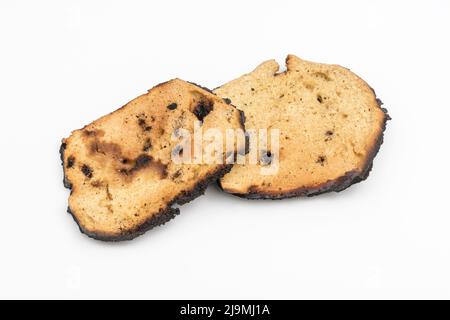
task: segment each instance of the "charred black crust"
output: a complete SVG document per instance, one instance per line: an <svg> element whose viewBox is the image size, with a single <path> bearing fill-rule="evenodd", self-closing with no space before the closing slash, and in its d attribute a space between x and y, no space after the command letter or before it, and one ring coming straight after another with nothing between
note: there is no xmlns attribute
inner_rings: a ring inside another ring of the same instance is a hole
<svg viewBox="0 0 450 320"><path fill-rule="evenodd" d="M203 120L214 108L214 104L212 101L206 100L203 100L199 101L193 111L194 115L196 116L199 121L203 122Z"/></svg>
<svg viewBox="0 0 450 320"><path fill-rule="evenodd" d="M279 200L287 198L300 197L310 197L329 192L339 192L344 190L354 184L358 183L367 179L372 168L374 159L380 148L383 142L384 136L384 132L386 128L386 124L391 118L388 113L387 109L380 107L384 104L380 99L376 97L377 104L384 113L384 119L382 125L382 129L370 153L369 154L364 167L360 172L356 171L351 171L336 179L328 181L318 186L310 188L299 188L291 191L279 193L266 193L250 189L250 192L244 194L228 192L233 195L247 199L262 199ZM224 190L219 181L219 186L223 191L227 192L229 191ZM375 91L371 88L375 95Z"/></svg>
<svg viewBox="0 0 450 320"><path fill-rule="evenodd" d="M62 162L63 172L63 184L65 188L72 189L72 185L70 181L66 178L64 160L64 154L66 147L67 146L65 142L62 142L62 143L59 150L61 162Z"/></svg>
<svg viewBox="0 0 450 320"><path fill-rule="evenodd" d="M88 165L84 164L83 166L82 164L81 170L84 175L88 178L91 179L93 175L93 171L92 170Z"/></svg>
<svg viewBox="0 0 450 320"><path fill-rule="evenodd" d="M177 208L171 208L175 205L182 205L187 203L204 194L205 191L208 185L213 182L218 180L231 170L233 165L224 165L211 175L197 183L191 190L183 192L168 204L165 209L161 210L155 215L134 229L125 232L119 235L93 232L83 229L75 214L73 212L69 206L67 212L72 215L73 219L77 224L81 232L94 239L104 241L111 241L115 242L120 241L131 240L143 234L153 228L162 225L176 217L181 211ZM60 149L60 153L62 162L64 178L64 186L69 189L72 189L72 185L65 175L64 156L64 151L67 145L63 142Z"/></svg>
<svg viewBox="0 0 450 320"><path fill-rule="evenodd" d="M231 99L227 98L223 98L223 101L227 104L231 104L232 103Z"/></svg>
<svg viewBox="0 0 450 320"><path fill-rule="evenodd" d="M84 229L79 222L76 216L69 206L67 212L71 215L78 226L81 232L89 237L97 240L114 242L132 240L137 237L158 226L162 225L176 217L180 212L179 208L173 208L174 205L182 205L187 203L204 194L206 189L210 183L219 179L231 170L232 165L224 165L214 173L206 178L198 182L191 190L183 192L174 199L163 209L140 225L132 230L128 230L119 235L89 231Z"/></svg>
<svg viewBox="0 0 450 320"><path fill-rule="evenodd" d="M72 215L73 219L77 224L81 232L94 239L104 241L120 241L131 240L143 234L154 227L162 225L169 221L178 215L181 211L177 208L171 208L175 205L182 205L187 203L204 194L207 187L210 183L218 180L231 170L232 165L224 165L214 173L197 183L191 190L183 192L170 202L165 209L161 210L156 214L139 226L132 230L128 230L120 235L92 232L86 230L82 227L73 211L68 207L67 212ZM64 162L64 152L66 148L66 143L63 142L59 150L62 163L64 177L63 182L65 187L72 190L72 183L66 178Z"/></svg>
<svg viewBox="0 0 450 320"><path fill-rule="evenodd" d="M215 95L212 90L206 87L205 87L193 82L187 81L189 83L202 89L210 93Z"/></svg>
<svg viewBox="0 0 450 320"><path fill-rule="evenodd" d="M168 105L167 108L167 109L171 110L175 110L177 107L178 106L177 103L172 103Z"/></svg>

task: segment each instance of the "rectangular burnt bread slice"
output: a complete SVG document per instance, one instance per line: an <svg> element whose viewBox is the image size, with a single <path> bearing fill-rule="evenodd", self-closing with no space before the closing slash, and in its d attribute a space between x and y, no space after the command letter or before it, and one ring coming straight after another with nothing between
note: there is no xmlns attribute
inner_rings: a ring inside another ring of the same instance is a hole
<svg viewBox="0 0 450 320"><path fill-rule="evenodd" d="M257 150L259 163L236 166L219 181L224 191L246 198L257 199L265 198L274 199L299 196L311 196L330 191L340 191L359 181L366 179L371 168L373 160L383 140L383 134L388 116L386 109L381 108L381 102L367 83L349 70L341 66L309 62L292 55L286 58L287 71L279 72L279 64L274 60L265 61L253 71L227 83L212 91L225 99L230 99L234 105L246 113L246 130L278 129L280 133L278 150ZM263 159L269 153L272 161L279 166L275 175L261 175L261 168L268 164Z"/></svg>
<svg viewBox="0 0 450 320"><path fill-rule="evenodd" d="M192 132L195 123L201 125L202 129L214 128L222 132L228 129L243 129L242 112L210 92L196 85L178 79L174 79L156 86L147 93L138 97L119 109L95 121L81 129L73 131L69 138L64 139L60 150L64 171L64 183L71 191L68 210L76 221L81 231L92 238L108 241L130 240L155 226L160 225L176 216L180 212L176 205L183 204L203 194L209 182L215 181L231 169L231 164L224 163L179 163L172 161L172 152L176 147L177 141L173 139L173 133L181 128Z"/></svg>

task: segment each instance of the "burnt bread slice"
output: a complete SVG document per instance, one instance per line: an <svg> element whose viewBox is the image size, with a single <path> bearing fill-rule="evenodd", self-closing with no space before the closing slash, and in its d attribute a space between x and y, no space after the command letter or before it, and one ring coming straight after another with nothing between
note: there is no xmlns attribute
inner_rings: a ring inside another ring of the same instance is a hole
<svg viewBox="0 0 450 320"><path fill-rule="evenodd" d="M220 98L198 86L181 80L175 79L156 86L143 95L131 101L121 108L95 121L81 129L73 131L69 138L63 140L61 151L64 173L64 183L71 191L68 210L73 216L81 231L92 238L108 241L130 240L155 226L163 224L177 215L180 210L175 206L183 204L203 194L208 184L220 178L232 168L226 161L207 164L197 161L179 163L173 160L173 152L183 153L173 135L182 128L191 133L196 124L204 131L210 128L221 131L228 129L243 129L243 119L240 111Z"/></svg>
<svg viewBox="0 0 450 320"><path fill-rule="evenodd" d="M257 147L257 162L252 164L247 160L245 165L237 165L218 182L224 191L243 197L255 199L277 199L300 196L310 196L332 191L341 191L353 184L366 179L372 167L373 160L383 140L383 134L388 116L386 109L381 108L381 102L367 83L349 70L341 66L309 62L289 54L286 61L287 71L279 72L279 64L274 60L265 61L253 71L238 78L214 90L217 95L229 100L246 114L246 129L265 129L270 130L279 129L279 144L278 153L270 150L263 150L255 144L250 145L250 153ZM271 175L261 175L261 168L274 161L278 163L278 171Z"/></svg>

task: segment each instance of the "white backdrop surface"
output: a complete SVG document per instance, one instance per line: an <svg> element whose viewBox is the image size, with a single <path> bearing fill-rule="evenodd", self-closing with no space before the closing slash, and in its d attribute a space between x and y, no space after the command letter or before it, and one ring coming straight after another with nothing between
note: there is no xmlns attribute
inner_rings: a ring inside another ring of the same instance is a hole
<svg viewBox="0 0 450 320"><path fill-rule="evenodd" d="M375 298L450 298L450 213L448 202L449 170L449 58L450 2L444 1L221 1L0 1L0 176L0 298L115 298L184 299ZM177 77L213 88L252 69L262 61L275 58L282 63L288 52L308 60L345 65L362 77L376 90L392 117L385 134L385 139L369 179L339 194L329 194L307 199L293 199L281 201L248 201L221 193L213 187L202 197L181 208L182 214L166 225L153 230L131 242L111 244L94 241L81 234L66 210L69 191L63 188L58 150L61 138L68 136L70 132L111 111L160 82Z"/></svg>

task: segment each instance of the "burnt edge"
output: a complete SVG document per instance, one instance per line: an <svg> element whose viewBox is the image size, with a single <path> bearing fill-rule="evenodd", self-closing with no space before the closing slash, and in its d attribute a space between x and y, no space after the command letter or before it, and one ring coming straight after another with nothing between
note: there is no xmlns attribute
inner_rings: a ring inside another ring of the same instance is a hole
<svg viewBox="0 0 450 320"><path fill-rule="evenodd" d="M200 85L194 82L187 81L188 83L198 87L214 95L217 95L215 94L214 94L212 90L206 87Z"/></svg>
<svg viewBox="0 0 450 320"><path fill-rule="evenodd" d="M251 200L278 200L297 197L310 197L330 192L340 192L359 182L366 180L373 166L373 162L383 142L387 121L392 120L386 108L382 108L383 102L377 97L374 89L369 86L374 95L379 108L383 111L384 115L381 131L371 150L368 155L366 162L363 168L360 172L354 170L348 172L334 180L330 180L315 187L304 187L285 192L277 193L267 193L255 191L250 188L249 193L239 193L229 192L223 188L219 179L218 185L221 190L235 196Z"/></svg>
<svg viewBox="0 0 450 320"><path fill-rule="evenodd" d="M63 141L59 150L61 162L62 162L63 172L63 183L64 187L71 190L72 188L72 184L67 178L65 172L66 168L64 164L64 152L66 148L67 144Z"/></svg>
<svg viewBox="0 0 450 320"><path fill-rule="evenodd" d="M93 239L108 242L115 242L132 240L152 229L155 227L163 225L180 214L180 208L172 208L172 206L185 204L204 194L209 184L220 180L223 176L231 171L233 164L228 164L221 167L212 174L197 183L191 190L183 192L167 204L166 208L160 210L159 212L148 219L142 224L131 230L119 235L113 235L105 233L100 233L90 232L82 228L82 227L69 205L67 211L72 217L78 226L80 232ZM63 170L63 183L64 187L72 191L73 184L67 179L64 162L64 154L67 144L63 138L59 151ZM239 119L241 128L245 131L245 115L243 111L238 109L235 105L229 104L239 111ZM190 83L216 95L212 91L197 84L190 82ZM168 81L153 87L155 88L168 82Z"/></svg>
<svg viewBox="0 0 450 320"><path fill-rule="evenodd" d="M102 241L111 242L127 241L132 240L157 226L160 226L171 220L181 213L179 208L173 208L174 205L182 205L187 203L204 194L209 184L214 181L221 178L232 169L232 165L224 165L214 173L206 178L200 181L189 191L185 191L179 195L167 204L166 208L160 210L159 212L148 219L143 223L135 228L118 235L114 235L106 233L96 232L90 232L84 229L83 228L76 217L75 213L68 206L67 211L72 217L77 224L81 233L82 233L93 239Z"/></svg>
<svg viewBox="0 0 450 320"><path fill-rule="evenodd" d="M93 239L104 241L119 241L132 240L153 228L162 225L171 220L180 213L179 208L171 208L175 205L182 205L187 203L204 194L209 184L219 179L231 170L233 165L229 165L224 165L206 178L198 182L191 190L183 192L167 204L166 208L162 209L156 214L151 217L142 224L131 230L125 232L119 235L115 235L104 233L90 232L84 229L79 222L75 214L69 206L66 211L71 215L82 233ZM66 148L66 143L63 141L59 150L63 168L64 177L63 182L65 187L72 190L72 183L67 178L65 173L64 158L64 152Z"/></svg>

